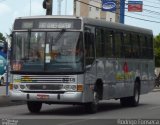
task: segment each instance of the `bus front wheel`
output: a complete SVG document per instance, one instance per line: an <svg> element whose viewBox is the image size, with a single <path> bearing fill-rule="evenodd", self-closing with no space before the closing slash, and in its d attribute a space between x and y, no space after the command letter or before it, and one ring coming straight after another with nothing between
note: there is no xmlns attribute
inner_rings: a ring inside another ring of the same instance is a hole
<svg viewBox="0 0 160 125"><path fill-rule="evenodd" d="M93 102L92 102L85 104L85 109L87 112L88 113L96 113L98 110L99 99L99 95L98 92L94 91L94 93Z"/></svg>
<svg viewBox="0 0 160 125"><path fill-rule="evenodd" d="M134 107L139 105L140 93L140 85L137 83L135 83L134 92L133 96L129 97L125 97L120 99L120 102L122 106L133 106Z"/></svg>
<svg viewBox="0 0 160 125"><path fill-rule="evenodd" d="M42 105L42 103L40 102L32 102L28 101L27 104L28 110L32 113L39 113L41 109Z"/></svg>

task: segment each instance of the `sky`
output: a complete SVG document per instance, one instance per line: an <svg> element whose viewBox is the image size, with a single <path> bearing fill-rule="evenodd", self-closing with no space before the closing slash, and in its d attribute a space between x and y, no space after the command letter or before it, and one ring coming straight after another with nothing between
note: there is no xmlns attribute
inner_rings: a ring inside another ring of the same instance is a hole
<svg viewBox="0 0 160 125"><path fill-rule="evenodd" d="M22 16L28 16L41 15L45 15L46 11L42 8L42 4L43 0L0 0L0 32L6 35L11 33L13 23L15 19L16 18ZM144 28L150 29L152 30L154 35L158 35L160 32L160 0L153 0L155 1L149 0L143 0L143 12L127 12L127 10L126 8L125 15L125 24L136 26ZM66 0L63 0L62 3L62 7L61 14L64 15L72 15L73 13L73 0L67 0L67 6L65 6L66 4ZM57 0L53 0L53 15L56 15L57 13ZM149 21L145 21L140 19L150 20ZM158 23L152 22L150 21L155 21ZM134 19L136 18L141 18L139 19ZM66 12L64 11L67 10ZM31 5L30 3L31 1Z"/></svg>

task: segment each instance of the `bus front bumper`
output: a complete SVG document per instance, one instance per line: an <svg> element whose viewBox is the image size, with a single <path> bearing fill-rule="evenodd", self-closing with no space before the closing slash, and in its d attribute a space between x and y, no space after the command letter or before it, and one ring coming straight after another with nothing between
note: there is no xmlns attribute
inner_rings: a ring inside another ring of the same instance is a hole
<svg viewBox="0 0 160 125"><path fill-rule="evenodd" d="M56 94L40 93L26 93L19 91L18 92L14 91L10 91L10 99L13 101L38 101L42 102L55 103L83 103L82 98L82 94L84 93L80 92L66 92L62 94Z"/></svg>

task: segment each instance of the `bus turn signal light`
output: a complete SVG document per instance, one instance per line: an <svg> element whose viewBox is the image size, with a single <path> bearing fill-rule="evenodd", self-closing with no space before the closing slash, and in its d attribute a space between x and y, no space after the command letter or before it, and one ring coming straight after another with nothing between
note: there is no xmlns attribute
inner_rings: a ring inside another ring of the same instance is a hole
<svg viewBox="0 0 160 125"><path fill-rule="evenodd" d="M82 92L83 90L83 85L82 84L78 84L77 86L77 90L78 92Z"/></svg>
<svg viewBox="0 0 160 125"><path fill-rule="evenodd" d="M13 84L10 84L9 86L10 90L13 90Z"/></svg>

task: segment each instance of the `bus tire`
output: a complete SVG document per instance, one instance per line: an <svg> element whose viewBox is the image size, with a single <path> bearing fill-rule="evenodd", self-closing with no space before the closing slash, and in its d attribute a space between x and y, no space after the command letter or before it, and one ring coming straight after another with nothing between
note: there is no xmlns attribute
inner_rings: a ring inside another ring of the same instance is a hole
<svg viewBox="0 0 160 125"><path fill-rule="evenodd" d="M42 105L42 103L40 102L36 102L28 101L27 104L28 110L32 113L39 113L41 109Z"/></svg>
<svg viewBox="0 0 160 125"><path fill-rule="evenodd" d="M139 105L140 93L140 86L136 81L134 88L134 95L130 97L125 97L120 99L120 102L122 106L130 106L134 107Z"/></svg>
<svg viewBox="0 0 160 125"><path fill-rule="evenodd" d="M94 93L93 102L92 102L85 104L85 108L86 112L92 114L97 112L98 110L99 97L98 92L94 91Z"/></svg>

